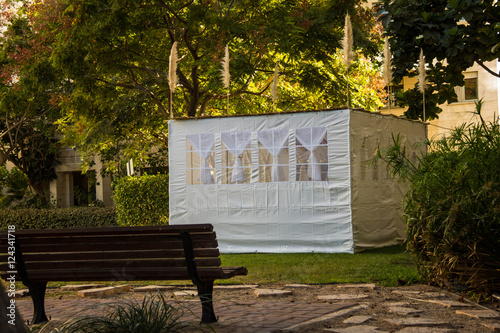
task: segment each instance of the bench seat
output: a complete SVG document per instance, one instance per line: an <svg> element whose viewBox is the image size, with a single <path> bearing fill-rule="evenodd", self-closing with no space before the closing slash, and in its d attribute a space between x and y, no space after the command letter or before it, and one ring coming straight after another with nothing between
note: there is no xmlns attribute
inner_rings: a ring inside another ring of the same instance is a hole
<svg viewBox="0 0 500 333"><path fill-rule="evenodd" d="M44 298L47 281L136 281L159 280L190 280L197 286L202 305L202 322L208 323L216 321L212 303L213 284L215 279L226 279L239 275L247 275L247 270L243 267L222 267L215 233L211 224L192 225L125 227L90 228L32 230L17 230L11 233L16 237L10 239L7 231L0 232L0 276L5 279L12 275L28 287L34 304L33 325L47 320L44 307ZM15 274L12 274L12 259L8 253L9 241L15 246Z"/></svg>

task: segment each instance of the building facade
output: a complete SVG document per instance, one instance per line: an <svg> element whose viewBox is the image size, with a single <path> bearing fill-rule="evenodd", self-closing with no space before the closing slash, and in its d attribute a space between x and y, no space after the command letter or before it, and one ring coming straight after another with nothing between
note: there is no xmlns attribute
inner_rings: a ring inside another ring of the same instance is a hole
<svg viewBox="0 0 500 333"><path fill-rule="evenodd" d="M447 134L451 131L450 130L465 123L477 122L481 119L475 112L477 102L482 101L483 105L481 111L481 115L485 121L496 123L500 121L499 117L500 103L500 79L492 75L479 65L476 64L464 72L464 84L460 87L455 87L455 91L457 95L457 100L451 103L447 103L439 105L442 110L438 119L428 121L428 138L437 138ZM380 110L383 114L390 114L402 116L406 109L398 107L394 95L399 90L405 91L414 87L417 82L417 77L410 78L405 77L401 83L391 85L391 106L387 105ZM489 69L497 73L500 71L500 63L497 59L486 63L485 64Z"/></svg>

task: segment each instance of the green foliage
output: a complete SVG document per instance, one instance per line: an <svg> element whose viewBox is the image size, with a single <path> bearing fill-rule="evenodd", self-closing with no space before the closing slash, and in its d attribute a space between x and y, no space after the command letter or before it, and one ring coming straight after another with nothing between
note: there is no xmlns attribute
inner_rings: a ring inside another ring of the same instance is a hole
<svg viewBox="0 0 500 333"><path fill-rule="evenodd" d="M163 224L168 224L169 206L169 196L168 175L164 174L156 175L145 175L138 177L124 177L119 179L115 182L114 197L117 209L118 224L124 226L156 225Z"/></svg>
<svg viewBox="0 0 500 333"><path fill-rule="evenodd" d="M416 254L421 272L427 280L443 286L460 287L482 292L500 291L500 202L500 125L482 123L464 125L455 129L450 136L430 142L430 151L420 158L418 165L412 165L402 149L392 149L392 153L385 155L390 166L401 169L398 173L410 181L410 189L405 198L404 214L407 225L407 244L412 253Z"/></svg>
<svg viewBox="0 0 500 333"><path fill-rule="evenodd" d="M389 38L393 56L394 82L400 82L403 76L415 76L415 66L422 48L426 61L427 80L433 85L428 85L429 93L429 102L435 105L453 101L456 96L453 86L463 86L464 78L462 73L476 62L491 74L500 78L500 73L489 70L483 63L500 58L500 45L498 37L500 30L500 4L496 1L466 0L462 1L432 0L382 0L380 13L386 34ZM417 114L422 120L422 108L418 109L410 100L406 105L413 109L411 112ZM416 89L412 94L422 96Z"/></svg>
<svg viewBox="0 0 500 333"><path fill-rule="evenodd" d="M71 208L45 209L27 209L3 210L0 219L0 230L6 230L9 225L15 225L17 229L45 229L68 228L110 227L111 226L117 226L116 219L116 210L112 207L101 208L91 207L75 207Z"/></svg>
<svg viewBox="0 0 500 333"><path fill-rule="evenodd" d="M167 300L161 292L155 295L146 295L141 303L132 300L128 300L102 305L96 307L102 315L92 315L71 319L63 324L60 328L51 331L54 333L61 332L68 333L165 333L169 333L186 332L186 328L190 328L190 324L181 320L184 313L181 308L175 307L172 303Z"/></svg>
<svg viewBox="0 0 500 333"><path fill-rule="evenodd" d="M276 107L277 112L346 106L346 86L345 67L337 60L342 38L345 12L349 12L352 18L355 50L365 55L353 64L360 67L357 75L349 78L350 90L354 93L352 106L374 109L381 105L377 88L384 88L372 82L377 80L375 56L378 52L380 34L373 13L358 0L342 1L263 0L247 1L194 1L172 0L166 4L151 0L141 2L126 0L52 0L40 2L31 7L34 27L42 37L54 41L51 49L53 64L64 72L75 86L70 95L59 103L65 114L57 123L64 136L64 142L79 149L86 161L99 154L108 171L116 172L131 158L139 165L152 146L167 146L167 124L170 95L168 80L169 53L173 43L177 41L179 58L177 70L178 84L173 94L173 117L194 117L227 114L226 92L220 77L220 62L227 44L230 50L230 93L229 114L248 114L274 111L270 90L275 64L279 62L279 95Z"/></svg>
<svg viewBox="0 0 500 333"><path fill-rule="evenodd" d="M59 115L58 101L71 85L70 81L64 79L60 76L61 72L54 69L49 58L48 39L42 38L34 31L25 10L25 6L14 6L19 9L8 14L2 12L4 18L0 40L0 120L0 165L7 160L11 162L26 174L32 190L43 198L45 183L56 178L55 168L58 164L57 159L59 147L55 138L55 129L53 122Z"/></svg>
<svg viewBox="0 0 500 333"><path fill-rule="evenodd" d="M18 168L14 168L9 171L5 167L0 167L0 187L4 193L0 193L0 208L7 208L17 202L21 201L29 192L29 187L28 180L25 174L21 172Z"/></svg>

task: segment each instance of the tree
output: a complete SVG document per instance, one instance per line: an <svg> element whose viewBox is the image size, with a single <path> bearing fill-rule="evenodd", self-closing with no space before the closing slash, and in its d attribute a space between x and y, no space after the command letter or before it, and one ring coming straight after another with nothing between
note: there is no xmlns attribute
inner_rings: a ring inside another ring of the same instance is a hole
<svg viewBox="0 0 500 333"><path fill-rule="evenodd" d="M355 47L371 60L377 53L380 37L373 14L360 5L361 1L329 1L283 0L265 1L227 0L181 1L81 0L70 1L48 0L32 6L38 32L55 40L52 53L53 62L76 84L71 97L60 105L66 110L66 117L58 122L69 143L76 145L90 156L97 152L102 156L119 155L118 159L126 160L134 155L141 156L153 145L166 145L166 120L169 116L169 53L173 43L177 41L179 58L177 70L178 86L173 93L174 116L206 116L226 113L226 92L220 78L220 61L228 44L230 53L230 114L265 112L273 111L270 87L276 62L280 64L280 90L277 110L290 110L331 107L345 105L345 78L337 53L343 33L344 16L347 11L352 15ZM366 75L374 82L378 79L365 61L357 67L364 69L363 78L351 83L356 107L374 108L381 101L375 93L366 94Z"/></svg>
<svg viewBox="0 0 500 333"><path fill-rule="evenodd" d="M390 40L391 48L394 56L393 63L395 69L394 82L400 82L404 76L413 76L415 65L419 57L420 49L424 52L426 60L428 80L432 83L428 88L426 96L426 110L435 109L434 114L430 114L430 119L435 118L440 111L435 104L441 104L447 101L451 103L456 96L454 86L463 86L464 78L462 73L476 62L492 75L500 77L500 73L493 72L486 66L485 62L500 58L500 7L497 1L466 0L462 1L454 0L423 0L383 0L380 12L385 31ZM408 114L414 119L422 118L422 102L420 97L420 106L416 103L418 99L411 92L401 96L404 104L409 106Z"/></svg>
<svg viewBox="0 0 500 333"><path fill-rule="evenodd" d="M44 197L44 183L56 178L55 170L58 147L55 138L55 129L53 122L59 114L59 109L56 102L62 89L67 85L53 68L49 60L50 53L46 41L38 39L36 35L31 28L26 12L27 6L4 8L8 18L3 21L4 31L0 39L0 116L2 120L0 124L0 164L3 165L5 161L10 161L26 175L30 186L40 197Z"/></svg>

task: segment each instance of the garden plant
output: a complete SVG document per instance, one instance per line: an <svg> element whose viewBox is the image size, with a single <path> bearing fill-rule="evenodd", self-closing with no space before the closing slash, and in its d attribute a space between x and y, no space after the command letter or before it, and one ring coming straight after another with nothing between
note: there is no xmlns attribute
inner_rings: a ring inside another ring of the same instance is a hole
<svg viewBox="0 0 500 333"><path fill-rule="evenodd" d="M416 159L408 156L399 137L394 137L394 144L383 153L379 149L379 156L386 160L393 174L408 182L410 187L404 202L404 217L407 224L407 247L416 256L419 269L424 279L443 287L449 287L456 290L473 292L477 295L486 295L500 289L500 128L498 123L488 123L481 118L480 123L466 124L453 130L449 136L428 142L428 152ZM482 103L478 102L476 111L480 114Z"/></svg>

